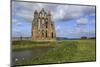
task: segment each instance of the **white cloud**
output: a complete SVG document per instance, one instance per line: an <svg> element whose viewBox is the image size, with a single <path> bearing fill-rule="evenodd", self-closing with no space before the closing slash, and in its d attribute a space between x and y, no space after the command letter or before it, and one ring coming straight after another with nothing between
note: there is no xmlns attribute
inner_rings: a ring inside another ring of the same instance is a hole
<svg viewBox="0 0 100 67"><path fill-rule="evenodd" d="M77 23L77 25L84 25L88 23L89 22L93 22L94 24L95 20L96 19L91 20L91 21L86 18L80 18L80 17L88 15L89 16L95 16L95 7L93 6L87 6L71 5L55 4L40 3L24 2L14 2L13 0L12 5L12 17L18 17L15 19L16 18L12 18L12 22L18 27L15 28L14 26L14 29L19 30L21 29L17 26L21 25L22 21L25 21L32 22L32 20L34 17L34 11L36 10L40 11L43 7L44 8L46 12L51 11L53 21L55 22L62 21L66 21L75 19ZM81 35L80 31L82 31L86 33L88 31L86 30L81 30L79 27L78 30L74 29L70 30L72 29L68 30L65 30L65 27L63 30L60 26L56 26L57 35L60 36L58 35L63 36L67 36L71 37L68 35L72 34L72 38L73 36L77 36Z"/></svg>
<svg viewBox="0 0 100 67"><path fill-rule="evenodd" d="M14 15L22 17L22 18L31 22L33 18L34 10L36 10L36 9L40 11L43 7L46 11L49 11L50 10L53 15L52 14L53 21L64 20L69 20L73 19L78 18L85 15L86 14L91 15L95 14L95 7L91 6L82 6L72 5L68 5L54 4L39 3L24 2L12 2L12 15Z"/></svg>
<svg viewBox="0 0 100 67"><path fill-rule="evenodd" d="M95 8L91 6L84 6L70 5L59 5L59 7L58 5L56 9L55 7L56 11L54 14L54 19L57 20L69 20L78 18L85 15L95 15Z"/></svg>
<svg viewBox="0 0 100 67"><path fill-rule="evenodd" d="M76 20L77 24L80 25L84 25L88 23L89 22L87 18L80 18Z"/></svg>
<svg viewBox="0 0 100 67"><path fill-rule="evenodd" d="M20 21L16 19L12 19L12 27L14 25L19 26L23 24L21 23L20 22Z"/></svg>
<svg viewBox="0 0 100 67"><path fill-rule="evenodd" d="M12 19L13 24L14 23L17 23L19 21L16 19Z"/></svg>

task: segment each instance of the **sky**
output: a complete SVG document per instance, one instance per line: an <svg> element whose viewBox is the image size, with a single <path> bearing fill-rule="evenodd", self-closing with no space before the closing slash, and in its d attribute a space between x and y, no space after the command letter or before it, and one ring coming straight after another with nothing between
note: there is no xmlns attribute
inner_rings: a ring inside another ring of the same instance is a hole
<svg viewBox="0 0 100 67"><path fill-rule="evenodd" d="M36 10L40 11L43 7L46 12L50 11L52 16L51 15L52 20L54 23L56 33L56 37L60 37L73 38L79 38L83 36L90 37L95 37L95 27L96 21L95 23L96 18L95 18L96 16L95 11L96 13L95 8L95 6L88 6L78 5L64 4L42 3L26 2L24 2L12 1L12 36L15 37L21 37L19 36L26 37L31 37L32 23L32 21L34 17L34 11Z"/></svg>

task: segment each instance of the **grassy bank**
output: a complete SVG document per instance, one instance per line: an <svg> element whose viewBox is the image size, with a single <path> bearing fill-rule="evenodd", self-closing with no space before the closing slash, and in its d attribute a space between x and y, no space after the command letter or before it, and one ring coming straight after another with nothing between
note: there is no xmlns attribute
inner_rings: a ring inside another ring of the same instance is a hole
<svg viewBox="0 0 100 67"><path fill-rule="evenodd" d="M38 47L54 47L56 44L55 45L56 41L30 41L22 40L20 41L12 41L12 50L15 51L26 49L28 49Z"/></svg>
<svg viewBox="0 0 100 67"><path fill-rule="evenodd" d="M93 61L97 60L95 58L95 39L89 39L85 40L72 40L56 41L45 41L41 42L31 41L15 41L11 44L13 44L13 50L16 50L30 48L40 47L43 46L41 47L45 46L43 47L47 46L51 47L52 45L53 49L49 50L48 52L43 55L35 57L34 57L30 60L26 60L17 62L16 65L21 65L32 64L36 64L51 63L60 63L69 62L73 62L88 61Z"/></svg>

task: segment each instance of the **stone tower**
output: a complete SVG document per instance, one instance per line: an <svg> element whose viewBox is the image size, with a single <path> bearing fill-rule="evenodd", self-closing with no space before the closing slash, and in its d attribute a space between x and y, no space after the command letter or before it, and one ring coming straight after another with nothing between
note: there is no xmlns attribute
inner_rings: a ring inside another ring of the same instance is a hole
<svg viewBox="0 0 100 67"><path fill-rule="evenodd" d="M56 35L54 26L53 22L51 18L51 14L49 10L49 12L45 12L45 11L42 7L42 9L39 13L36 9L34 13L34 18L32 22L32 40L52 40L56 39Z"/></svg>

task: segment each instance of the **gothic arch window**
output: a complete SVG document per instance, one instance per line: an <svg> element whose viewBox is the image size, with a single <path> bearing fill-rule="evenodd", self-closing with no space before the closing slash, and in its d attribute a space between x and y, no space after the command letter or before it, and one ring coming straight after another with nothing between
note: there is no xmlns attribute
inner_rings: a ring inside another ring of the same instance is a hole
<svg viewBox="0 0 100 67"><path fill-rule="evenodd" d="M44 14L42 14L42 18L44 18Z"/></svg>
<svg viewBox="0 0 100 67"><path fill-rule="evenodd" d="M44 19L42 19L42 24L44 24Z"/></svg>
<svg viewBox="0 0 100 67"><path fill-rule="evenodd" d="M46 22L46 28L48 28L48 22Z"/></svg>
<svg viewBox="0 0 100 67"><path fill-rule="evenodd" d="M42 18L44 18L44 12L42 10Z"/></svg>
<svg viewBox="0 0 100 67"><path fill-rule="evenodd" d="M51 34L51 35L53 39L53 31Z"/></svg>
<svg viewBox="0 0 100 67"><path fill-rule="evenodd" d="M40 30L40 19L38 19L39 23L38 21L38 30Z"/></svg>
<svg viewBox="0 0 100 67"><path fill-rule="evenodd" d="M42 30L44 27L44 19L42 19Z"/></svg>
<svg viewBox="0 0 100 67"><path fill-rule="evenodd" d="M50 25L53 27L53 24Z"/></svg>
<svg viewBox="0 0 100 67"><path fill-rule="evenodd" d="M46 28L48 28L48 19L46 17L45 21L46 20L45 26L46 24Z"/></svg>
<svg viewBox="0 0 100 67"><path fill-rule="evenodd" d="M47 29L46 31L46 39L47 37Z"/></svg>

